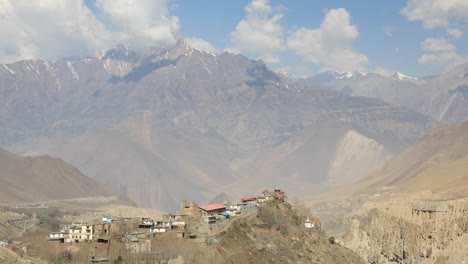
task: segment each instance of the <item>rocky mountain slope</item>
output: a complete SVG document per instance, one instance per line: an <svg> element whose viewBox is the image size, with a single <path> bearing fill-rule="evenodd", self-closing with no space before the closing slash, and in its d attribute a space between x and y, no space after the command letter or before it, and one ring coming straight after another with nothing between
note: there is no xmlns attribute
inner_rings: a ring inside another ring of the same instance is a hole
<svg viewBox="0 0 468 264"><path fill-rule="evenodd" d="M413 94L414 96L413 109L417 109L418 111L434 118L442 122L460 122L468 120L468 63L458 66L439 77L422 86Z"/></svg>
<svg viewBox="0 0 468 264"><path fill-rule="evenodd" d="M355 128L345 123L333 120L329 120L305 129L286 140L281 144L263 153L256 158L235 161L233 169L243 175L250 175L251 171L255 172L256 178L245 177L241 190L260 191L259 189L251 189L257 186L267 186L271 188L278 188L286 185L296 195L303 195L326 190L334 187L351 184L370 172L377 165L384 161L395 149L388 145L384 146L369 137L356 132ZM231 194L236 190L232 189Z"/></svg>
<svg viewBox="0 0 468 264"><path fill-rule="evenodd" d="M366 190L380 191L384 189L389 190L394 193L408 193L429 190L439 193L444 193L448 192L454 195L468 196L468 121L463 123L445 125L437 129L425 136L414 145L390 160L381 167L372 172L367 178L363 180L360 184L365 185L369 185Z"/></svg>
<svg viewBox="0 0 468 264"><path fill-rule="evenodd" d="M458 66L442 75L441 76L422 79L412 78L399 73L389 76L385 76L375 73L370 73L365 75L358 72L354 73L347 73L325 72L311 77L307 79L308 82L316 84L322 87L340 91L355 96L364 96L374 98L378 98L396 105L405 106L414 109L443 123L452 122L460 122L468 120L468 96L467 92L468 80L468 64L464 64Z"/></svg>
<svg viewBox="0 0 468 264"><path fill-rule="evenodd" d="M242 149L275 144L288 135L324 119L340 118L375 132L382 132L387 129L387 134L407 143L422 135L421 128L428 121L422 116L377 100L349 96L313 86L273 73L260 61L252 61L243 56L226 53L216 55L193 50L182 41L173 50L154 50L142 56L137 63L131 64L136 59L134 55L116 48L97 58L73 62L33 60L4 65L1 74L2 100L2 127L7 133L2 138L2 145L10 145L22 140L50 134L68 136L82 133L83 131L116 125L124 120L133 112L143 110L152 112L155 119L168 126L177 128L187 133L200 134L213 138L222 138L234 143ZM385 114L392 113L384 119L391 120L395 119L415 131L411 133L400 132L390 126L373 126L355 117L356 112L364 112L371 117L383 119ZM133 68L122 78L109 68L113 62L118 69L123 64ZM246 146L239 141L258 137L253 147L251 142ZM402 113L408 114L407 120L397 115Z"/></svg>
<svg viewBox="0 0 468 264"><path fill-rule="evenodd" d="M83 168L83 172L93 178L115 187L142 207L155 208L167 211L179 204L180 199L189 199L193 197L205 201L216 195L223 184L227 184L234 181L234 174L229 169L229 160L223 155L222 148L214 144L180 135L175 131L159 126L152 122L150 112L139 112L134 114L122 123L112 129L89 133L75 138L67 144L58 147L50 152L71 161L78 167Z"/></svg>
<svg viewBox="0 0 468 264"><path fill-rule="evenodd" d="M347 229L341 243L356 252L370 263L461 263L468 260L468 238L467 234L468 230L468 122L445 125L433 131L406 150L388 161L359 182L348 187L308 199L310 204L321 217L324 228L339 231L341 225Z"/></svg>
<svg viewBox="0 0 468 264"><path fill-rule="evenodd" d="M111 188L95 181L82 174L75 168L58 159L46 156L31 158L19 156L0 149L0 200L2 204L23 203L36 203L67 199L86 198L115 197L114 203L121 204L134 205L132 202Z"/></svg>
<svg viewBox="0 0 468 264"><path fill-rule="evenodd" d="M332 178L336 184L352 182L361 172L370 170L381 157L396 153L422 136L433 126L432 120L416 112L375 99L351 96L277 74L269 70L262 61L252 61L242 55L236 55L225 52L217 55L192 49L181 40L173 49L153 49L142 52L135 52L121 46L104 53L100 57L74 61L51 61L39 60L23 61L0 66L0 145L18 153L33 155L46 153L61 157L92 177L111 184L142 205L155 207L176 208L184 193L197 192L192 198L201 201L207 201L221 191L237 189L251 179L253 188L265 188L265 178L270 183L294 190L299 187L329 182L329 171L337 171L340 166L332 164L336 159L339 164L351 159L349 152L342 150L346 134L351 130L385 148L364 148L371 153L377 153L378 159L367 153L359 157L371 160L361 162L365 168L350 172L352 179ZM288 174L268 176L266 164L274 162L273 167ZM332 132L326 144L314 136L327 135L334 126L341 128ZM292 145L289 152L276 157L274 152ZM320 150L326 150L320 163L311 162L320 155ZM310 164L316 164L315 173L310 173ZM291 181L286 179L297 179L296 186L290 186ZM295 161L301 153L307 155Z"/></svg>
<svg viewBox="0 0 468 264"><path fill-rule="evenodd" d="M350 129L344 136L339 143L331 163L329 170L329 180L331 185L346 185L359 181L362 175L366 175L370 172L370 168L374 168L381 164L387 157L385 151L385 147L381 144L374 140L366 137Z"/></svg>

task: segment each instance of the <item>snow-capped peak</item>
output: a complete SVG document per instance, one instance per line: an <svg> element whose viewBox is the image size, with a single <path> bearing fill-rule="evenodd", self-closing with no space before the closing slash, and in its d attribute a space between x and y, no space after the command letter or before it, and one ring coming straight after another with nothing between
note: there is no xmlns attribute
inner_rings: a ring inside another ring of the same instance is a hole
<svg viewBox="0 0 468 264"><path fill-rule="evenodd" d="M347 79L355 77L361 77L366 75L360 72L356 71L354 72L350 72L338 73L335 75L335 79Z"/></svg>
<svg viewBox="0 0 468 264"><path fill-rule="evenodd" d="M308 78L308 79L317 81L318 82L328 82L334 80L359 79L365 77L367 74L362 73L358 71L350 72L343 72L329 71L325 71L317 74L313 76Z"/></svg>
<svg viewBox="0 0 468 264"><path fill-rule="evenodd" d="M393 73L395 74L390 75L390 77L401 80L405 80L408 79L412 80L416 80L417 78L410 77L401 73L397 72Z"/></svg>
<svg viewBox="0 0 468 264"><path fill-rule="evenodd" d="M278 74L285 76L289 78L297 79L297 77L291 73L283 70L276 70L275 72Z"/></svg>
<svg viewBox="0 0 468 264"><path fill-rule="evenodd" d="M139 58L139 54L138 53L134 51L129 49L127 46L123 45L118 45L102 53L98 57L98 59L102 61L108 59L112 60L133 61L138 59Z"/></svg>
<svg viewBox="0 0 468 264"><path fill-rule="evenodd" d="M353 74L350 72L347 72L340 74L335 78L338 79L347 79L353 77Z"/></svg>

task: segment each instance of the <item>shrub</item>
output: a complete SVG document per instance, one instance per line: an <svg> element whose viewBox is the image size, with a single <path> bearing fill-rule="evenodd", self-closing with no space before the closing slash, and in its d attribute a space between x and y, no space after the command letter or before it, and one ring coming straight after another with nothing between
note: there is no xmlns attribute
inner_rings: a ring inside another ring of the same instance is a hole
<svg viewBox="0 0 468 264"><path fill-rule="evenodd" d="M114 264L122 264L123 262L123 258L120 254L116 260L114 260Z"/></svg>

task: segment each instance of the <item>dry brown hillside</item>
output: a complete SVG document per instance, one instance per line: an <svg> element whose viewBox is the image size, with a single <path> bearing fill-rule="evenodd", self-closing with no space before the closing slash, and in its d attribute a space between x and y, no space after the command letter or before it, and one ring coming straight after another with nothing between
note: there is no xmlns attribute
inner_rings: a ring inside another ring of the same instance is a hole
<svg viewBox="0 0 468 264"><path fill-rule="evenodd" d="M414 145L387 162L381 167L375 170L366 178L360 183L366 188L362 191L369 191L373 192L385 189L389 189L394 193L412 193L427 190L438 193L442 193L449 192L458 196L467 196L468 190L468 121L463 123L445 125L435 130L420 140Z"/></svg>
<svg viewBox="0 0 468 264"><path fill-rule="evenodd" d="M42 202L56 200L61 200L81 198L116 197L116 199L112 199L114 203L133 205L133 202L125 198L120 197L121 195L116 191L84 175L77 169L59 159L53 158L49 156L32 157L22 157L1 149L0 150L0 204Z"/></svg>

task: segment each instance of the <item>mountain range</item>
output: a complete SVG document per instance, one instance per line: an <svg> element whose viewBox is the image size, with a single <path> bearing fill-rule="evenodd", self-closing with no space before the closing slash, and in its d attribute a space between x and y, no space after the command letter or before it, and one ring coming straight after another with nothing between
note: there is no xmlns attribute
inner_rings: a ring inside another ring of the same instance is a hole
<svg viewBox="0 0 468 264"><path fill-rule="evenodd" d="M437 120L404 106L388 103L380 99L350 95L271 71L261 60L251 60L242 55L227 53L213 54L193 49L180 40L176 47L169 49L154 48L143 52L132 51L122 45L103 53L100 57L71 61L30 60L0 65L0 146L17 153L31 156L45 154L60 157L93 178L111 185L140 205L169 211L174 210L181 198L208 201L221 192L246 194L265 188L282 187L298 195L321 191L355 182L385 160L409 146L437 125ZM463 118L463 110L450 110L454 117ZM410 82L419 89L419 81L391 79ZM444 75L428 83L448 77ZM453 84L462 82L456 78Z"/></svg>
<svg viewBox="0 0 468 264"><path fill-rule="evenodd" d="M306 79L308 82L316 84L322 87L340 91L355 96L364 96L374 98L378 98L396 105L408 107L433 118L439 122L443 123L452 122L462 122L468 119L468 97L467 93L468 79L468 64L462 64L452 69L440 76L431 76L424 78L413 78L397 72L389 76L385 76L380 74L375 73L363 74L359 72L350 73L324 72Z"/></svg>

